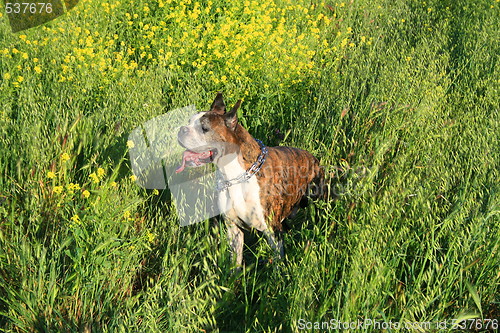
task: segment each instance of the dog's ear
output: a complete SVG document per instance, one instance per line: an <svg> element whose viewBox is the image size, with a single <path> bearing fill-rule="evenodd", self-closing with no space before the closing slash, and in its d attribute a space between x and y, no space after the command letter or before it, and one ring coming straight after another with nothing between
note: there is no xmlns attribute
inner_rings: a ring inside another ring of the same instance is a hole
<svg viewBox="0 0 500 333"><path fill-rule="evenodd" d="M224 102L223 97L221 92L218 92L218 93L214 101L211 106L210 111L214 111L216 113L220 115L222 115L224 114L226 110L226 106Z"/></svg>
<svg viewBox="0 0 500 333"><path fill-rule="evenodd" d="M238 100L236 104L234 106L229 112L225 114L225 123L228 128L234 131L238 122L237 113L237 111L240 106L242 101L240 100Z"/></svg>

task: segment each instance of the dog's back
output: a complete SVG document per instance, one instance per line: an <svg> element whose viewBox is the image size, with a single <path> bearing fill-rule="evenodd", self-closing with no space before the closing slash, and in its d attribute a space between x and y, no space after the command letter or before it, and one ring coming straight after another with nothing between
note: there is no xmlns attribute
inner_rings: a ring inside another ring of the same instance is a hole
<svg viewBox="0 0 500 333"><path fill-rule="evenodd" d="M324 172L320 165L318 160L310 153L304 150L291 147L280 146L267 148L269 151L265 166L256 174L259 180L261 195L260 193L262 207L263 207L268 225L275 231L282 231L282 221L295 211L305 201L307 201L307 197L318 198L322 196L324 192Z"/></svg>

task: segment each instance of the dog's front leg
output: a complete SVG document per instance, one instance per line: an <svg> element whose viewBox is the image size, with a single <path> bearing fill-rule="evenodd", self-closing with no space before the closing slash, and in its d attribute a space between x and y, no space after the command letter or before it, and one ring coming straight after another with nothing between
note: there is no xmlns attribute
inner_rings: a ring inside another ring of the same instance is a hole
<svg viewBox="0 0 500 333"><path fill-rule="evenodd" d="M226 222L228 238L231 249L231 261L233 265L234 263L238 269L242 266L243 256L244 233L236 224L235 222L230 220L226 218L225 222Z"/></svg>

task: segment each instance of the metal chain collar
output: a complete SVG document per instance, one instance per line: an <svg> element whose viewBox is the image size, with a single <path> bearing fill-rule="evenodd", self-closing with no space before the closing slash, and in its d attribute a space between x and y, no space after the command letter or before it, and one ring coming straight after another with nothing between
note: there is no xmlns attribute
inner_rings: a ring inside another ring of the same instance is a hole
<svg viewBox="0 0 500 333"><path fill-rule="evenodd" d="M268 152L267 147L259 139L255 139L261 148L261 152L257 159L257 161L252 164L249 169L239 176L229 180L225 180L219 170L217 170L216 177L216 190L219 192L223 191L232 186L236 184L243 183L249 179L258 172L259 172L266 159Z"/></svg>

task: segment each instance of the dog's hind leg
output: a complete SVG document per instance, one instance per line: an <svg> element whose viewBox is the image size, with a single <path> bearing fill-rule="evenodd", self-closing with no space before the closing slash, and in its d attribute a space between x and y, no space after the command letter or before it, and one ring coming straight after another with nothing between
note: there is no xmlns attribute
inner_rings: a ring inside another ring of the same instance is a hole
<svg viewBox="0 0 500 333"><path fill-rule="evenodd" d="M284 250L283 243L280 231L276 232L273 232L272 228L266 223L262 220L256 220L252 226L254 228L259 231L263 233L269 245L274 251L276 256L280 259L284 259Z"/></svg>
<svg viewBox="0 0 500 333"><path fill-rule="evenodd" d="M284 249L282 236L281 232L275 233L274 233L268 229L267 229L263 231L263 233L267 240L270 246L274 251L277 256L279 256L279 259L284 259Z"/></svg>

